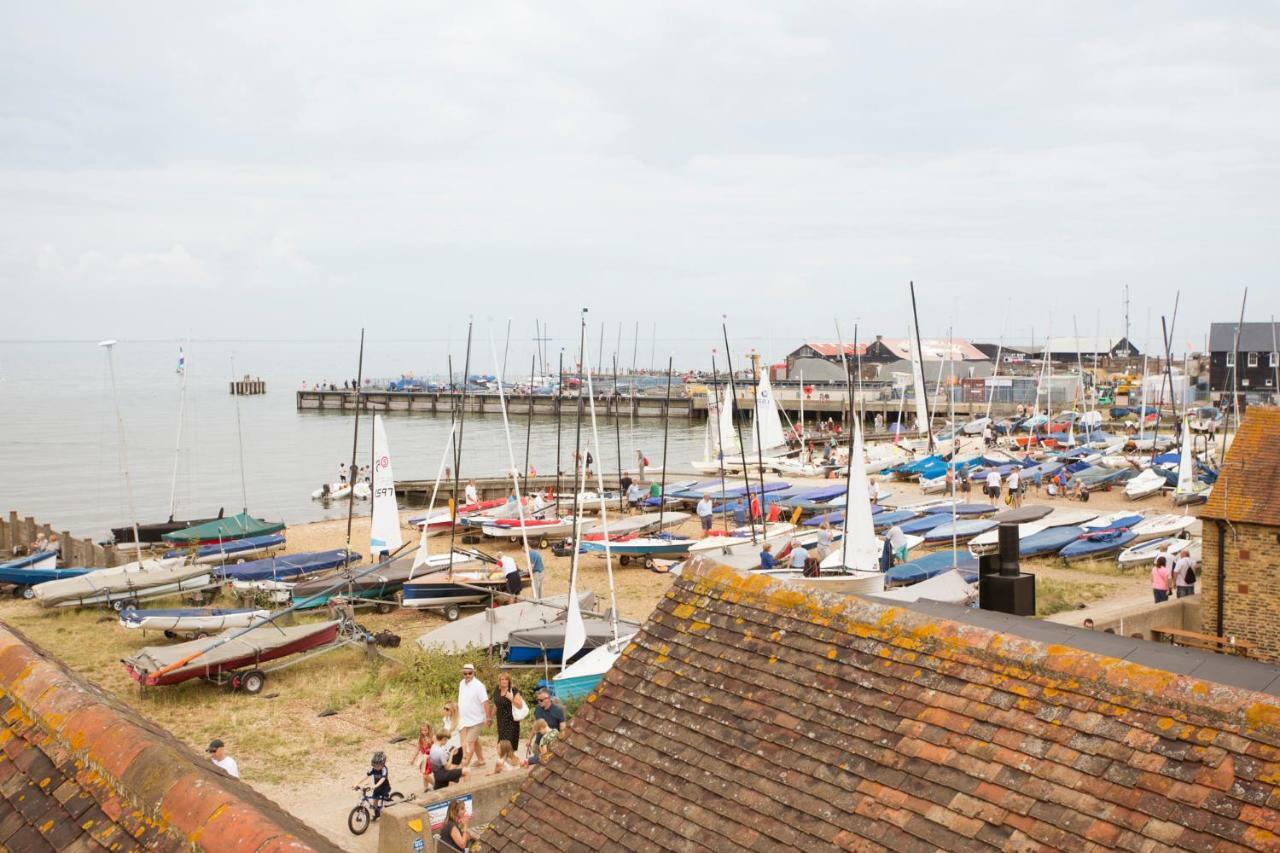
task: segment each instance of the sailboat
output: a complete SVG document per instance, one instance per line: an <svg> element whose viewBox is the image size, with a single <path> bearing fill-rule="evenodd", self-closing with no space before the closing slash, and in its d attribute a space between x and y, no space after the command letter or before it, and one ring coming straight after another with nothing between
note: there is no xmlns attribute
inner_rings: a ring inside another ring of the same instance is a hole
<svg viewBox="0 0 1280 853"><path fill-rule="evenodd" d="M820 476L824 472L821 468L790 454L778 405L766 370L757 363L758 380L756 385L755 404L756 429L752 430L756 456L762 460L761 466L776 473L803 476Z"/></svg>
<svg viewBox="0 0 1280 853"><path fill-rule="evenodd" d="M1181 450L1178 471L1178 481L1173 492L1174 505L1182 506L1204 502L1208 498L1211 486L1195 478L1195 463L1192 447L1193 436L1186 418L1184 417Z"/></svg>
<svg viewBox="0 0 1280 853"><path fill-rule="evenodd" d="M734 401L726 390L723 401L718 399L719 395L714 389L707 389L708 418L704 440L704 458L690 463L691 468L700 473L737 473L741 471L741 465L738 460L739 450L734 424L733 411Z"/></svg>
<svg viewBox="0 0 1280 853"><path fill-rule="evenodd" d="M216 517L185 520L176 520L176 495L184 420L188 369L184 350L180 348L176 371L182 378L179 399L178 421L169 507L170 511L167 522L141 523L134 522L111 529L112 539L117 546L136 547L161 544L163 535L197 525L221 519L224 512L220 509ZM117 424L121 442L124 442L124 429L116 393L112 352L115 341L105 341L99 344L107 349L111 375L112 390L117 414Z"/></svg>
<svg viewBox="0 0 1280 853"><path fill-rule="evenodd" d="M382 415L375 414L373 420L373 467L371 500L370 559L375 562L400 549L403 544L399 514L396 498L393 471Z"/></svg>

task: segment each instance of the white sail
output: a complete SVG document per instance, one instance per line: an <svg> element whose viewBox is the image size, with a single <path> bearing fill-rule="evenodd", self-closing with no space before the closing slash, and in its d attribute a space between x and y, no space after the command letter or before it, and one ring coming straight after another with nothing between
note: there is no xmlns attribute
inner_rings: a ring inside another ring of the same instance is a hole
<svg viewBox="0 0 1280 853"><path fill-rule="evenodd" d="M451 424L449 434L442 455L433 487L426 516L429 520L434 513L438 491L445 469L447 460L453 447L456 433L456 424ZM416 571L420 567L428 562L430 555L428 545L429 523L422 523L420 543L415 554L412 571ZM451 507L452 523L457 523L455 502Z"/></svg>
<svg viewBox="0 0 1280 853"><path fill-rule="evenodd" d="M758 450L765 452L785 447L786 439L778 408L766 369L761 369L756 392L756 409Z"/></svg>
<svg viewBox="0 0 1280 853"><path fill-rule="evenodd" d="M1195 491L1196 481L1191 445L1192 438L1189 426L1189 421L1184 420L1182 435L1182 442L1178 473L1177 492L1187 494Z"/></svg>
<svg viewBox="0 0 1280 853"><path fill-rule="evenodd" d="M845 504L844 539L837 548L843 555L843 565L852 570L873 571L878 570L881 547L874 531L868 482L863 462L864 458L861 423L856 417L853 421L854 430L852 456Z"/></svg>
<svg viewBox="0 0 1280 853"><path fill-rule="evenodd" d="M923 437L929 435L929 419L927 414L925 382L923 371L923 359L917 336L919 330L912 330L916 333L909 336L909 348L911 356L911 363L918 434Z"/></svg>
<svg viewBox="0 0 1280 853"><path fill-rule="evenodd" d="M403 544L399 514L396 500L392 464L382 419L380 415L374 415L374 430L372 500L372 515L370 535L370 548L371 560L377 561L380 554L393 552L399 549Z"/></svg>

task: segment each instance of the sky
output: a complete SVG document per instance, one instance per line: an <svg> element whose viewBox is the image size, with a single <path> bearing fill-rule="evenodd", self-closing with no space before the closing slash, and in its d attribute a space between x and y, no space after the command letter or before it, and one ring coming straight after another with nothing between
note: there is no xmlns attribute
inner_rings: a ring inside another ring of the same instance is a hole
<svg viewBox="0 0 1280 853"><path fill-rule="evenodd" d="M1026 342L1034 335L1122 335L1127 286L1132 338L1158 348L1160 321L1180 294L1174 350L1202 346L1210 321L1234 321L1247 285L1249 320L1280 313L1275 271L1280 188L1280 8L1264 3L834 2L312 3L9 3L0 8L0 288L7 311L3 339L355 339L461 341L468 319L501 330L510 319L518 352L544 320L557 346L573 346L581 307L609 352L671 354L690 367L708 360L725 321L735 349L756 347L777 359L803 341L843 338L904 335L911 315L908 281L915 281L923 335Z"/></svg>

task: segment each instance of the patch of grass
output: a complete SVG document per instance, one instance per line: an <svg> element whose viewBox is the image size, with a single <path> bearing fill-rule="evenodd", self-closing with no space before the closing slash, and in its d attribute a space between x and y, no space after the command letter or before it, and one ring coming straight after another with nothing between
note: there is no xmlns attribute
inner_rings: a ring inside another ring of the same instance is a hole
<svg viewBox="0 0 1280 853"><path fill-rule="evenodd" d="M1105 597L1112 592L1113 587L1108 584L1065 581L1041 577L1037 579L1036 592L1036 616L1043 617L1074 609Z"/></svg>
<svg viewBox="0 0 1280 853"><path fill-rule="evenodd" d="M1064 569L1082 574L1097 575L1112 577L1129 578L1137 576L1136 567L1123 568L1116 561L1114 557L1102 560L1078 561L1062 565Z"/></svg>

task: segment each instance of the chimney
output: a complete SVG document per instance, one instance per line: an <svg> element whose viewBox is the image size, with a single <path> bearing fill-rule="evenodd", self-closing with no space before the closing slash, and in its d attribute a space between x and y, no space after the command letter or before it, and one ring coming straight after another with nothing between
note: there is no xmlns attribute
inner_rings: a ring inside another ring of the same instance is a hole
<svg viewBox="0 0 1280 853"><path fill-rule="evenodd" d="M997 516L999 544L998 553L981 557L979 563L979 608L1023 616L1035 616L1035 575L1020 572L1019 524L1035 520L1047 514L1049 508L1030 506L1005 512Z"/></svg>

